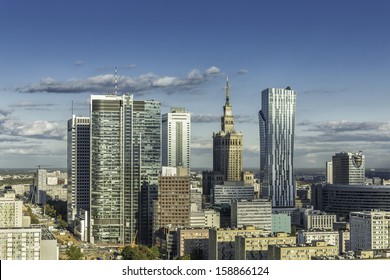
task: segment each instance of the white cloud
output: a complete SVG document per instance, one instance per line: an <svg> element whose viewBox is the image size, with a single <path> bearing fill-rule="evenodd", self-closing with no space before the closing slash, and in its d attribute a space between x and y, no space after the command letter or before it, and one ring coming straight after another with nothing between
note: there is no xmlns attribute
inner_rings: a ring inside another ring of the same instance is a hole
<svg viewBox="0 0 390 280"><path fill-rule="evenodd" d="M17 128L17 134L21 136L32 136L38 138L62 139L65 139L65 131L66 129L64 125L56 122L42 121L36 121L29 123L25 123L18 127Z"/></svg>
<svg viewBox="0 0 390 280"><path fill-rule="evenodd" d="M209 67L208 69L206 69L205 73L208 75L213 75L218 74L220 73L220 69L219 68L215 66L213 66Z"/></svg>
<svg viewBox="0 0 390 280"><path fill-rule="evenodd" d="M249 71L246 69L240 69L238 72L238 74L243 75L247 74Z"/></svg>
<svg viewBox="0 0 390 280"><path fill-rule="evenodd" d="M30 138L41 139L47 139L64 140L66 136L66 128L65 123L54 122L46 121L39 120L30 122L22 122L17 120L10 115L4 116L0 113L0 135L11 136L18 136Z"/></svg>
<svg viewBox="0 0 390 280"><path fill-rule="evenodd" d="M153 73L149 73L138 76L119 76L117 77L113 74L106 74L90 77L86 79L77 79L73 78L66 81L59 81L50 77L41 79L39 83L16 88L15 90L19 92L28 93L42 92L55 93L106 93L114 91L116 79L117 79L119 91L123 92L138 93L145 93L156 89L160 89L169 94L176 92L188 91L205 83L212 77L221 72L217 66L212 66L205 70L202 75L196 68L192 70L184 77L160 76Z"/></svg>

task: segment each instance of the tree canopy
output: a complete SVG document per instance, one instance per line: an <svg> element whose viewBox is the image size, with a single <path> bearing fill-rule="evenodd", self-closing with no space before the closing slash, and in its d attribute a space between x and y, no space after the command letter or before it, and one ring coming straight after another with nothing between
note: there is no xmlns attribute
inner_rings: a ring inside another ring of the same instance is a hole
<svg viewBox="0 0 390 280"><path fill-rule="evenodd" d="M157 249L158 248L151 247L153 248L148 248L148 247L141 245L140 245L132 247L133 246L127 246L122 250L121 255L123 260L155 260L159 258L159 253Z"/></svg>
<svg viewBox="0 0 390 280"><path fill-rule="evenodd" d="M82 253L80 248L76 246L72 245L67 249L66 254L68 258L68 260L80 260L84 258L83 253Z"/></svg>

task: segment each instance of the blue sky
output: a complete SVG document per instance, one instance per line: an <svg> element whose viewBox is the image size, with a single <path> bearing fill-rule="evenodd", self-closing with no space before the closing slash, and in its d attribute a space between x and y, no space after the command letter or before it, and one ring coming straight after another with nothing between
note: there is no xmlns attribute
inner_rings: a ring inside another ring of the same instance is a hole
<svg viewBox="0 0 390 280"><path fill-rule="evenodd" d="M390 70L390 1L314 1L306 0L248 1L176 1L128 1L122 0L100 1L72 1L41 0L34 1L0 0L0 168L15 167L32 167L45 164L60 167L66 167L66 121L70 118L73 99L75 114L88 115L88 101L90 94L103 94L114 89L114 67L118 67L119 93L132 92L136 99L153 99L162 101L162 113L168 112L170 106L184 106L192 113L192 167L212 167L211 149L213 131L220 130L220 118L224 101L225 79L229 77L231 102L236 120L236 129L244 133L244 167L259 167L258 123L257 113L260 108L260 93L264 88L290 86L297 91L295 167L323 167L335 152L362 150L366 156L366 165L371 168L390 167L390 121L389 112L390 98L388 86Z"/></svg>

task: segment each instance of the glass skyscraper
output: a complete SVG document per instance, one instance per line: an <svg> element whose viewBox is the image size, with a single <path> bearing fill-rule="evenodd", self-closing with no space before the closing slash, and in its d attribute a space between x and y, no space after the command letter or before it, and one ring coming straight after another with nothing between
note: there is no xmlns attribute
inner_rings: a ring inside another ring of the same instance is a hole
<svg viewBox="0 0 390 280"><path fill-rule="evenodd" d="M135 101L131 95L118 96L114 95L91 95L91 102L91 215L91 243L131 243L137 236L138 214L138 196L142 183L156 184L161 166L161 153L160 149L161 127L160 123L161 117L159 101Z"/></svg>
<svg viewBox="0 0 390 280"><path fill-rule="evenodd" d="M260 167L262 174L262 183L267 195L272 198L272 207L294 207L295 195L295 185L293 173L294 130L295 126L296 96L296 92L289 87L285 89L275 88L269 88L261 92L261 109L259 113L260 143Z"/></svg>
<svg viewBox="0 0 390 280"><path fill-rule="evenodd" d="M90 156L90 117L77 117L73 114L72 119L68 119L68 135L67 142L68 156L67 160L68 176L67 210L67 220L69 224L75 219L76 215L80 214L81 208L89 212L90 204Z"/></svg>

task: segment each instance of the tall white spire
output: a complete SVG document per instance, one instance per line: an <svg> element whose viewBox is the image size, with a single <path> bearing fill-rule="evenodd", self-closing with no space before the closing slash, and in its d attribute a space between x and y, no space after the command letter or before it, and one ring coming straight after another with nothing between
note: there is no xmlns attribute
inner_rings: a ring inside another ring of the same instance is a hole
<svg viewBox="0 0 390 280"><path fill-rule="evenodd" d="M226 85L225 89L226 93L226 104L229 105L229 91L228 76L226 79Z"/></svg>

